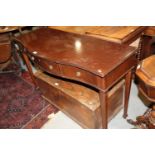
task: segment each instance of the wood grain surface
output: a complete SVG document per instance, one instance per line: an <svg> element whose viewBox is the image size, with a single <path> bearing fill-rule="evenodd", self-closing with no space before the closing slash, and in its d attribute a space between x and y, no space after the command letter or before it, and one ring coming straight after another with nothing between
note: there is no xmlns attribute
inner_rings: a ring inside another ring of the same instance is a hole
<svg viewBox="0 0 155 155"><path fill-rule="evenodd" d="M27 34L22 35L15 39L19 40L27 49L28 49L30 53L36 57L38 57L38 56L43 59L48 60L51 62L59 63L65 65L75 66L79 68L83 69L103 77L119 65L125 60L127 59L136 52L136 49L127 45L121 45L102 40L87 36L85 36L77 34L73 34L51 29L46 28L42 28Z"/></svg>
<svg viewBox="0 0 155 155"><path fill-rule="evenodd" d="M118 43L123 43L127 42L131 39L133 38L138 34L143 32L146 28L142 26L52 26L48 27L51 28L68 32L82 34L88 35L99 38L105 40Z"/></svg>

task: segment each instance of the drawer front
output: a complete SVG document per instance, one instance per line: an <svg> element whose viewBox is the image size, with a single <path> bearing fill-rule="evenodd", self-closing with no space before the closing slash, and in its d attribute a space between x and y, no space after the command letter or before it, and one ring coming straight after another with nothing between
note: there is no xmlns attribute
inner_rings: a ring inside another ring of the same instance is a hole
<svg viewBox="0 0 155 155"><path fill-rule="evenodd" d="M34 60L32 61L41 69L49 73L57 75L60 75L60 72L58 64L57 64L53 62L49 62L40 58L32 57L30 58Z"/></svg>
<svg viewBox="0 0 155 155"><path fill-rule="evenodd" d="M97 76L91 73L76 67L64 65L62 66L61 67L62 75L65 77L76 80L92 85L96 87L98 86L98 80L99 80Z"/></svg>

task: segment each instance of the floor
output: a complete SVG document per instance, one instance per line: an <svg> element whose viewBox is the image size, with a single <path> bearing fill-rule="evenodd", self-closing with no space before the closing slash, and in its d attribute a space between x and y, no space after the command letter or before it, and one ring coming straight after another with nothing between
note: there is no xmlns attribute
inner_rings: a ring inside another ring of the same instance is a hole
<svg viewBox="0 0 155 155"><path fill-rule="evenodd" d="M57 114L49 116L49 121L41 128L44 129L82 129L79 125L64 114L62 112L58 112ZM144 113L147 108L143 103L141 99L138 96L138 92L137 87L133 82L132 84L130 98L129 103L128 118L134 119L137 117L135 116L142 115ZM108 128L113 129L130 129L134 127L128 123L127 123L126 119L122 118L123 110L121 110L109 123Z"/></svg>

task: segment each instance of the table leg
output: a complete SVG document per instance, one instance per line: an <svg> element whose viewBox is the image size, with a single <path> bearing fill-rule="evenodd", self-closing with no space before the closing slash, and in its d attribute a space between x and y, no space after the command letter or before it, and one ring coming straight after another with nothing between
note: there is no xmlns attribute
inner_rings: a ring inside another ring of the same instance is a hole
<svg viewBox="0 0 155 155"><path fill-rule="evenodd" d="M128 109L128 105L130 92L131 87L132 75L132 70L131 70L126 74L125 79L125 90L124 105L124 112L123 117L125 118L129 115L127 113Z"/></svg>
<svg viewBox="0 0 155 155"><path fill-rule="evenodd" d="M100 90L99 93L100 100L101 110L102 123L102 127L103 129L107 129L108 125L108 103L107 92L104 92Z"/></svg>
<svg viewBox="0 0 155 155"><path fill-rule="evenodd" d="M26 54L24 53L22 53L24 59L28 70L30 74L32 80L36 88L38 88L37 84L34 77L31 65L29 60Z"/></svg>

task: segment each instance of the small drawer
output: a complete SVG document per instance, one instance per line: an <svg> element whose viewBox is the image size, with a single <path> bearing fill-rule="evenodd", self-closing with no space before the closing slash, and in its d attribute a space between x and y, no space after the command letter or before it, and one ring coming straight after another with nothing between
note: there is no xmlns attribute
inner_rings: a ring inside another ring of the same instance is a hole
<svg viewBox="0 0 155 155"><path fill-rule="evenodd" d="M99 77L98 77L92 73L89 72L79 68L71 66L63 65L62 67L61 65L61 70L64 77L76 80L92 85L96 87L98 86L98 82L99 78L98 80Z"/></svg>
<svg viewBox="0 0 155 155"><path fill-rule="evenodd" d="M58 64L54 63L55 62L50 62L46 60L44 60L40 58L33 57L30 59L33 59L34 63L41 69L47 72L52 74L59 75L60 73Z"/></svg>

